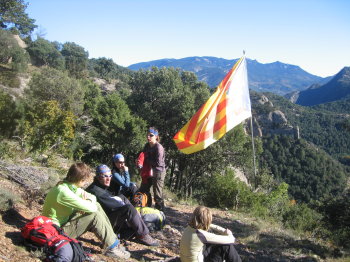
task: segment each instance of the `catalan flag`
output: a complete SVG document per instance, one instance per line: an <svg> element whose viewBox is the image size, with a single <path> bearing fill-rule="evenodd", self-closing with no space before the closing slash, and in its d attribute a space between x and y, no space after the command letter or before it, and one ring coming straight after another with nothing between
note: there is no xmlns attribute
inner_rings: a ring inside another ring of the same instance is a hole
<svg viewBox="0 0 350 262"><path fill-rule="evenodd" d="M251 117L251 107L249 93L247 73L246 62L245 56L242 56L224 78L208 101L204 104L178 133L173 138L179 150L187 155L204 149L218 140L227 132L247 118Z"/></svg>

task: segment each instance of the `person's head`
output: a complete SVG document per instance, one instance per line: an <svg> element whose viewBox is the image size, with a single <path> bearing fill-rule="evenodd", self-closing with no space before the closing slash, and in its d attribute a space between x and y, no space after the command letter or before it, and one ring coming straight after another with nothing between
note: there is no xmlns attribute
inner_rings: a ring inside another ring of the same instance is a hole
<svg viewBox="0 0 350 262"><path fill-rule="evenodd" d="M148 128L147 139L150 144L154 144L160 140L159 137L159 133L157 129L153 127Z"/></svg>
<svg viewBox="0 0 350 262"><path fill-rule="evenodd" d="M197 229L208 230L210 225L212 222L212 214L209 208L202 206L198 206L194 211L193 213L190 221L189 224L192 228Z"/></svg>
<svg viewBox="0 0 350 262"><path fill-rule="evenodd" d="M95 179L102 185L106 186L106 187L110 186L112 176L111 171L109 167L105 165L98 165L96 169L96 175Z"/></svg>
<svg viewBox="0 0 350 262"><path fill-rule="evenodd" d="M114 154L113 161L113 165L118 169L123 169L123 168L125 165L125 160L124 156L120 153L115 155Z"/></svg>
<svg viewBox="0 0 350 262"><path fill-rule="evenodd" d="M90 178L90 176L91 172L89 167L85 164L80 162L78 163L72 164L68 171L67 175L65 179L67 181L80 187L81 186L83 185L81 184Z"/></svg>

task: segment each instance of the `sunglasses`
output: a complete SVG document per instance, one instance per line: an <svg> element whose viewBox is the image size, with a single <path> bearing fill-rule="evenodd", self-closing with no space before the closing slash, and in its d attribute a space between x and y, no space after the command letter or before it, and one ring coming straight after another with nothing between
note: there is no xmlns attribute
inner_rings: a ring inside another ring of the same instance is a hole
<svg viewBox="0 0 350 262"><path fill-rule="evenodd" d="M153 135L155 134L149 134L146 136L151 137L155 136Z"/></svg>
<svg viewBox="0 0 350 262"><path fill-rule="evenodd" d="M100 175L100 177L105 178L111 178L113 176L111 175Z"/></svg>

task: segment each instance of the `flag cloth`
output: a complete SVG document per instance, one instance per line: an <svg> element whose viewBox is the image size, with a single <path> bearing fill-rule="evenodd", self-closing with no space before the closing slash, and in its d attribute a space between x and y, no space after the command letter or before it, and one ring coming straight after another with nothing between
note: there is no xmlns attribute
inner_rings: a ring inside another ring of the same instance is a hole
<svg viewBox="0 0 350 262"><path fill-rule="evenodd" d="M204 149L221 138L227 132L247 118L251 117L251 107L248 84L246 61L245 56L242 56L224 78L213 95L208 100L195 114L179 132L173 138L179 150L187 155Z"/></svg>

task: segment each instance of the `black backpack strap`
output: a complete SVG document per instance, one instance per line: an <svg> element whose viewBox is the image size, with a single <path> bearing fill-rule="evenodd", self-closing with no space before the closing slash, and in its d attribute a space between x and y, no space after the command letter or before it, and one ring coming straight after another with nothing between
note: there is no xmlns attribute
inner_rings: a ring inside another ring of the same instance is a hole
<svg viewBox="0 0 350 262"><path fill-rule="evenodd" d="M80 242L76 241L71 241L70 243L72 247L73 253L73 257L72 262L78 262L91 261L90 257L89 256L89 252L84 249Z"/></svg>

